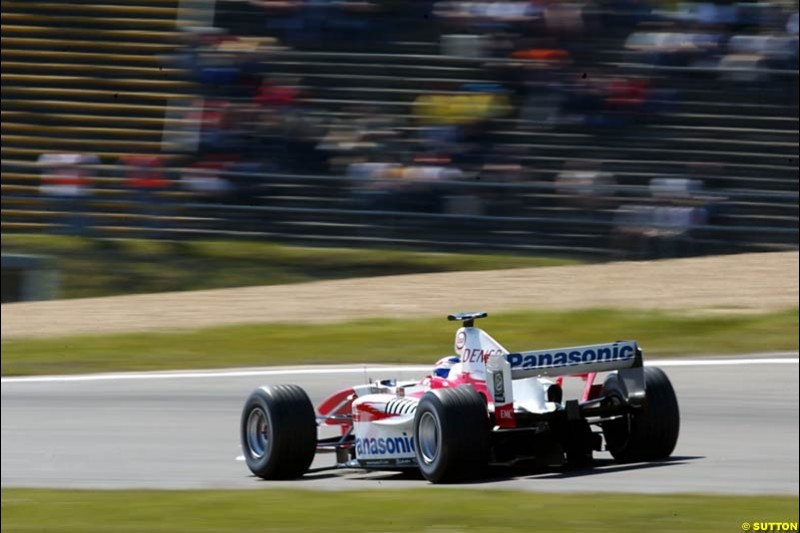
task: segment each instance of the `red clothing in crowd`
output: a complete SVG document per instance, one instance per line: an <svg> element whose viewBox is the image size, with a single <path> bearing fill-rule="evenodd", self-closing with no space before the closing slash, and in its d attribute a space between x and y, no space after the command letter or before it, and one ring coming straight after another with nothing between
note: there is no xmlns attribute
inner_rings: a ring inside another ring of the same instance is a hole
<svg viewBox="0 0 800 533"><path fill-rule="evenodd" d="M163 188L169 186L169 180L162 169L163 165L163 160L157 156L135 155L121 157L121 163L128 167L125 174L128 185L134 188L151 189Z"/></svg>
<svg viewBox="0 0 800 533"><path fill-rule="evenodd" d="M300 95L300 91L296 87L267 84L260 87L255 97L255 103L261 106L268 107L287 107L292 105L296 102Z"/></svg>

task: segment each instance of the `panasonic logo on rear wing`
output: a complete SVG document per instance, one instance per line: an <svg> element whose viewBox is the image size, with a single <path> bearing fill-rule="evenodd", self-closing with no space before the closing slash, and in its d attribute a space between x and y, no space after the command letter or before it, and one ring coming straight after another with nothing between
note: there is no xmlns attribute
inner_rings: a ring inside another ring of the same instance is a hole
<svg viewBox="0 0 800 533"><path fill-rule="evenodd" d="M536 351L510 353L505 356L511 367L513 380L536 376L560 376L581 373L617 370L641 366L641 352L635 341L619 341L614 343Z"/></svg>

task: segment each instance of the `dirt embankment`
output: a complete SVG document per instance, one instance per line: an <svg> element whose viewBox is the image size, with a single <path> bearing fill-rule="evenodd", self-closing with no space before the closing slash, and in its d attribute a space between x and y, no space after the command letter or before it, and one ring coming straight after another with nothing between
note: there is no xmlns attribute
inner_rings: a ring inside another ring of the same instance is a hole
<svg viewBox="0 0 800 533"><path fill-rule="evenodd" d="M669 260L654 262L623 262L592 265L453 273L408 275L216 290L9 304L2 305L2 339L196 328L228 324L294 322L330 322L379 316L398 317L441 315L460 310L486 310L493 312L527 309L554 310L589 308L619 308L677 310L696 312L760 312L798 307L798 252L781 252Z"/></svg>

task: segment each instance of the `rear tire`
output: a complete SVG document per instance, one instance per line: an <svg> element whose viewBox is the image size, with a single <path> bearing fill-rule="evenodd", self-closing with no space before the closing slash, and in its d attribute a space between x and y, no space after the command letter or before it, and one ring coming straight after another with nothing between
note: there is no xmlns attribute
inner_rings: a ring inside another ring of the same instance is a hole
<svg viewBox="0 0 800 533"><path fill-rule="evenodd" d="M466 480L482 474L488 464L489 440L488 414L485 399L472 387L467 385L449 389L438 389L427 392L419 402L414 419L414 436L416 456L420 471L425 478L433 483L448 483Z"/></svg>
<svg viewBox="0 0 800 533"><path fill-rule="evenodd" d="M275 386L265 386L255 390L246 401L241 418L241 445L247 465L253 474L264 479L289 479L302 476L308 469L316 453L317 435L316 416L313 405L303 389L294 385L279 385Z"/></svg>
<svg viewBox="0 0 800 533"><path fill-rule="evenodd" d="M666 374L660 368L646 367L644 371L645 383L645 403L642 410L628 414L621 418L603 424L603 432L608 450L618 462L631 462L666 459L670 456L676 445L679 433L680 423L679 407L674 390ZM604 392L611 401L625 402L627 394L624 384L617 374L610 374L604 384Z"/></svg>

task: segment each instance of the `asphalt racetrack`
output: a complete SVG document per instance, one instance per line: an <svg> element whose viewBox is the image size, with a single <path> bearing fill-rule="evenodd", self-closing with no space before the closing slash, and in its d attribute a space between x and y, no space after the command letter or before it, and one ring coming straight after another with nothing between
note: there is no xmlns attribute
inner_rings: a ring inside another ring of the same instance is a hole
<svg viewBox="0 0 800 533"><path fill-rule="evenodd" d="M2 487L128 488L252 488L289 487L340 490L347 489L420 488L428 486L427 481L396 473L325 469L334 462L333 455L318 455L311 473L299 481L267 482L252 477L240 457L238 430L240 410L247 395L260 384L295 383L305 387L315 404L330 392L371 378L423 376L427 367L390 368L346 366L291 369L270 368L227 371L28 378L2 378ZM682 417L681 435L673 459L657 464L614 465L607 453L596 453L597 466L583 470L499 471L491 480L467 486L479 488L505 488L538 491L597 491L798 494L798 417L798 359L796 353L733 359L674 360L663 363L677 391Z"/></svg>

